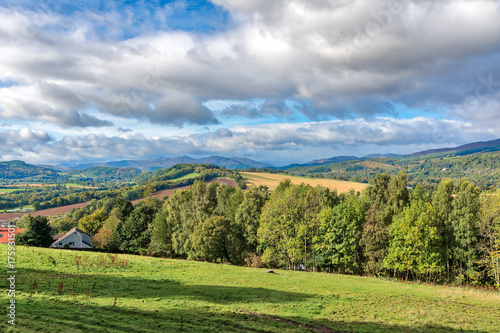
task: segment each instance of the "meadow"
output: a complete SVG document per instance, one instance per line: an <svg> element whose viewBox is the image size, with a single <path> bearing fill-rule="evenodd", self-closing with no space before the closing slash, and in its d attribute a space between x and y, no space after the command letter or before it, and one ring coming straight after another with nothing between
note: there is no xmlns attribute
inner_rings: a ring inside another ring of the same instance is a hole
<svg viewBox="0 0 500 333"><path fill-rule="evenodd" d="M337 180L333 179L311 178L293 176L286 174L256 173L252 172L240 172L248 187L253 185L258 186L263 185L268 187L271 192L274 191L281 181L287 178L291 180L292 184L298 185L302 183L308 184L314 187L320 185L332 189L336 189L340 193L345 193L352 189L360 192L370 185L367 184Z"/></svg>
<svg viewBox="0 0 500 333"><path fill-rule="evenodd" d="M16 327L8 325L6 315L0 322L0 330L11 332L277 332L500 332L500 293L464 288L411 284L366 277L276 270L276 274L265 273L265 269L250 268L190 261L136 256L36 248L17 246L16 251L16 293ZM9 301L6 279L2 279L0 299L5 311ZM1 276L7 276L6 260L2 260ZM2 257L7 258L7 246L0 246Z"/></svg>

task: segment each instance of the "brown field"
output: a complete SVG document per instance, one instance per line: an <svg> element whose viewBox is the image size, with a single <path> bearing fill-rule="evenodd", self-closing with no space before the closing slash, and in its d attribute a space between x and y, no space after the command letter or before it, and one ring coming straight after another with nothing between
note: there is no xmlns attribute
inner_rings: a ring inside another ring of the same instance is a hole
<svg viewBox="0 0 500 333"><path fill-rule="evenodd" d="M396 167L388 164L372 161L363 161L355 164L360 165L361 165L365 166L369 168L378 168L384 170L393 170L398 168Z"/></svg>
<svg viewBox="0 0 500 333"><path fill-rule="evenodd" d="M356 191L361 191L368 187L368 184L358 183L331 179L311 178L307 178L294 176L283 174L259 173L246 172L240 172L248 187L253 185L258 186L263 185L268 187L270 191L274 191L281 181L287 178L291 180L292 184L299 184L304 183L313 186L321 186L336 190L340 193L344 193L352 189Z"/></svg>
<svg viewBox="0 0 500 333"><path fill-rule="evenodd" d="M35 216L41 215L42 216L52 216L60 214L67 213L71 212L74 208L80 208L86 206L90 202L84 202L86 203L81 203L53 208L31 212L21 213L4 213L0 214L0 220L9 220L29 214ZM161 200L166 196L170 196L174 191L181 189L186 189L190 187L188 186L187 186L161 191L150 196L152 197L156 197ZM212 181L220 184L224 184L236 187L236 183L231 179L223 178L219 178ZM139 202L145 199L143 198L135 200L131 201L134 205Z"/></svg>
<svg viewBox="0 0 500 333"><path fill-rule="evenodd" d="M49 184L31 183L29 184L20 184L6 185L2 185L2 187L14 187L18 188L27 187L40 187L44 186L48 187L52 187L59 186L56 184ZM60 184L70 188L75 187L79 188L96 189L98 188L96 187L80 185L62 184Z"/></svg>
<svg viewBox="0 0 500 333"><path fill-rule="evenodd" d="M53 208L35 211L34 212L18 213L4 213L0 214L0 220L8 220L23 216L24 215L28 215L39 216L37 215L46 216L51 216L71 212L75 208L80 208L88 205L88 201L84 203L80 203L69 205Z"/></svg>

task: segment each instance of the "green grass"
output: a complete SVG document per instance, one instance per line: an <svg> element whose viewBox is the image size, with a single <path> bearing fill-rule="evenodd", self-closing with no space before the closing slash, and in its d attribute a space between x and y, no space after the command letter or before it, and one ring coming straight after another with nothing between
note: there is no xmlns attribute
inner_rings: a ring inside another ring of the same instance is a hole
<svg viewBox="0 0 500 333"><path fill-rule="evenodd" d="M173 179L174 180L182 180L195 178L199 176L201 174L199 173L191 173L187 174L179 178Z"/></svg>
<svg viewBox="0 0 500 333"><path fill-rule="evenodd" d="M10 193L18 191L24 191L27 189L23 188L0 188L0 193Z"/></svg>
<svg viewBox="0 0 500 333"><path fill-rule="evenodd" d="M500 296L498 292L402 283L365 277L286 271L277 271L278 274L266 274L264 269L245 268L226 265L125 255L119 255L118 260L126 264L122 268L112 264L107 254L22 247L16 248L17 272L16 325L12 332L262 332L313 332L313 328L325 327L341 332L457 332L500 332ZM6 278L0 280L0 302L6 307L8 302ZM8 328L6 315L0 323L1 332ZM1 254L6 257L6 246L0 246ZM2 276L6 275L6 262L1 267ZM59 282L64 284L60 295L58 291Z"/></svg>

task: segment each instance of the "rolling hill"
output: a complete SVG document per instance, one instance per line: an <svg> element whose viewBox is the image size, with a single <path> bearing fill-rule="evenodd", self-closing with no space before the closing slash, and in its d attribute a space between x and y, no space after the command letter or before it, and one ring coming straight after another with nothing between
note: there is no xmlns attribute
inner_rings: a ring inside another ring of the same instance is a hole
<svg viewBox="0 0 500 333"><path fill-rule="evenodd" d="M500 324L498 320L500 296L493 291L404 283L370 277L276 270L274 274L266 274L266 269L127 255L120 255L18 246L16 250L17 257L16 268L22 272L23 279L16 279L16 325L13 331L6 319L0 322L0 330L4 332L166 332L361 332L423 332L427 333L499 332ZM5 292L0 294L2 304L9 304L9 295ZM3 278L2 287L8 291L8 281ZM0 267L1 272L6 276L8 268ZM0 251L7 252L3 244Z"/></svg>
<svg viewBox="0 0 500 333"><path fill-rule="evenodd" d="M463 145L451 148L432 149L414 153L410 154L410 156L417 156L434 154L441 153L452 152L461 153L461 155L471 154L476 153L482 153L489 152L500 151L500 139L496 139L498 140L494 140L482 142L476 142Z"/></svg>

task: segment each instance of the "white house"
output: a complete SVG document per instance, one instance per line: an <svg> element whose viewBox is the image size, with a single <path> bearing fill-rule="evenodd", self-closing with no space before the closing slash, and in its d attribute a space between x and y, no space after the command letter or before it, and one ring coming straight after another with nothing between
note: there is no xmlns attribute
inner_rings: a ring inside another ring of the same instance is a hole
<svg viewBox="0 0 500 333"><path fill-rule="evenodd" d="M92 236L88 234L77 228L73 228L64 235L58 235L54 236L55 241L51 244L50 248L64 248L67 243L70 248L92 248Z"/></svg>

